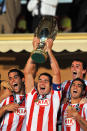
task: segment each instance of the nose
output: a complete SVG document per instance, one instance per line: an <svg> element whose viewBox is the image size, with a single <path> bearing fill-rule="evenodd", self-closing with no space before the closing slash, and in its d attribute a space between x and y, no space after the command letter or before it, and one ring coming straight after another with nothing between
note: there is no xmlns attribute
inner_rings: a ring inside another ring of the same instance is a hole
<svg viewBox="0 0 87 131"><path fill-rule="evenodd" d="M77 68L74 66L71 68L74 70Z"/></svg>
<svg viewBox="0 0 87 131"><path fill-rule="evenodd" d="M43 80L41 80L40 83L43 84L46 82Z"/></svg>

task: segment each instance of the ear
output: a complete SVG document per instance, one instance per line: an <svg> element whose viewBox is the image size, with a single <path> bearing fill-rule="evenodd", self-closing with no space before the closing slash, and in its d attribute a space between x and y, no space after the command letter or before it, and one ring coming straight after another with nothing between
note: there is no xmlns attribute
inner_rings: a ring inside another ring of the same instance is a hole
<svg viewBox="0 0 87 131"><path fill-rule="evenodd" d="M86 69L83 69L82 73L85 74L86 74Z"/></svg>
<svg viewBox="0 0 87 131"><path fill-rule="evenodd" d="M82 96L86 96L86 91L84 89L82 92Z"/></svg>
<svg viewBox="0 0 87 131"><path fill-rule="evenodd" d="M25 81L24 76L22 79L23 84Z"/></svg>

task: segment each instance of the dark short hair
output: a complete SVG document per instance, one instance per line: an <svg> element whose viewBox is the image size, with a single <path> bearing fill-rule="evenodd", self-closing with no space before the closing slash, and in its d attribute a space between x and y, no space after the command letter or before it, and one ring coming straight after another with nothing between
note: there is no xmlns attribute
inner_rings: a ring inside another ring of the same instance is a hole
<svg viewBox="0 0 87 131"><path fill-rule="evenodd" d="M77 61L82 63L83 64L83 68L85 71L86 67L86 62L84 60L77 58L79 59L75 59L71 62Z"/></svg>
<svg viewBox="0 0 87 131"><path fill-rule="evenodd" d="M83 86L83 90L86 90L86 85L84 80L79 78L77 78L73 80L70 87L71 88L73 83L76 81L80 81L81 82Z"/></svg>
<svg viewBox="0 0 87 131"><path fill-rule="evenodd" d="M75 59L71 62L73 63L75 61L81 62L83 66L83 69L86 70L87 66L85 61L81 59L77 58L79 59ZM83 75L83 78L85 78L86 74L85 72Z"/></svg>
<svg viewBox="0 0 87 131"><path fill-rule="evenodd" d="M25 77L24 76L23 72L18 69L14 68L10 70L9 69L8 75L8 77L10 73L13 72L17 72L21 79Z"/></svg>
<svg viewBox="0 0 87 131"><path fill-rule="evenodd" d="M50 86L52 85L52 76L48 73L41 73L38 78L39 78L43 75L47 76L49 78Z"/></svg>

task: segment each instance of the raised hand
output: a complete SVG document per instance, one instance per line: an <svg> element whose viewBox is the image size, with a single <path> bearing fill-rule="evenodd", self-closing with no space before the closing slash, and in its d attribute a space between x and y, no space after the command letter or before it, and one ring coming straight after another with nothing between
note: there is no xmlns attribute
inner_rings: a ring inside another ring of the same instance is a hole
<svg viewBox="0 0 87 131"><path fill-rule="evenodd" d="M47 52L48 52L48 50L52 49L53 44L53 40L50 38L48 38L45 42L44 50Z"/></svg>
<svg viewBox="0 0 87 131"><path fill-rule="evenodd" d="M38 47L40 42L40 40L38 37L34 37L33 42L33 48L35 51Z"/></svg>

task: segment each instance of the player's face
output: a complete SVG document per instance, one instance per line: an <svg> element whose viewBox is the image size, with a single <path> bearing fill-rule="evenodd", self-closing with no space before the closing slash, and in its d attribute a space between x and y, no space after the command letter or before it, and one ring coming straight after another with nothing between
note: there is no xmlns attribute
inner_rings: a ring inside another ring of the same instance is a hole
<svg viewBox="0 0 87 131"><path fill-rule="evenodd" d="M40 95L44 95L49 93L51 88L50 85L49 79L48 76L43 75L41 76L40 77L38 81L38 87L37 88Z"/></svg>
<svg viewBox="0 0 87 131"><path fill-rule="evenodd" d="M11 72L8 77L9 77L9 82L12 87L14 92L18 94L22 93L21 92L22 84L22 80L18 74L17 72Z"/></svg>
<svg viewBox="0 0 87 131"><path fill-rule="evenodd" d="M73 61L71 67L72 78L75 79L75 78L79 78L83 79L83 75L85 72L84 68L83 70L83 66L82 62L78 61Z"/></svg>
<svg viewBox="0 0 87 131"><path fill-rule="evenodd" d="M82 95L83 88L83 84L79 81L74 81L72 84L70 92L71 94L71 98L72 98L76 99L81 97Z"/></svg>

